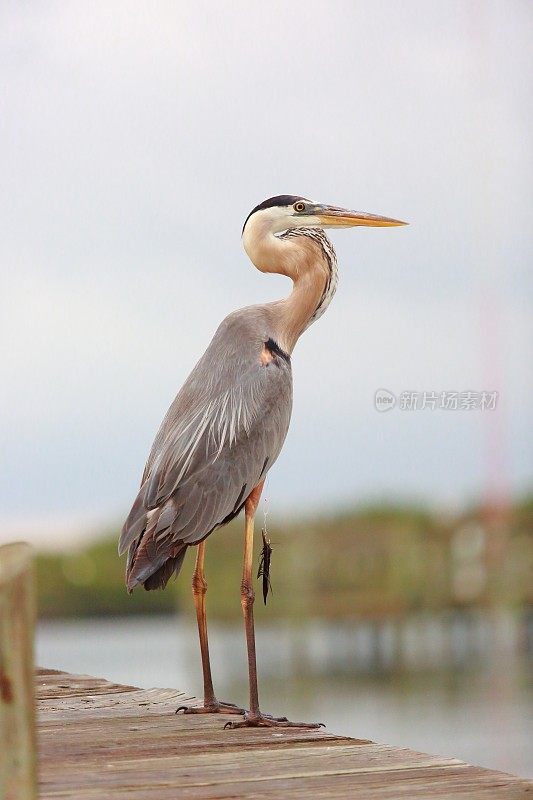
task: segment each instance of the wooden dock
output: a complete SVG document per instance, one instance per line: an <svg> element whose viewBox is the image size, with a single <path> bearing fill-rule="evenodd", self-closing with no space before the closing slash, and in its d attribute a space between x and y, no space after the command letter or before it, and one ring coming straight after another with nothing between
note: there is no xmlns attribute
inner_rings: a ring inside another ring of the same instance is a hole
<svg viewBox="0 0 533 800"><path fill-rule="evenodd" d="M223 730L224 722L231 718L220 715L174 715L175 708L192 697L173 689L141 689L111 683L106 680L41 669L36 673L36 692L38 715L39 797L84 800L178 800L182 798L237 798L313 800L339 799L382 800L437 798L502 800L533 797L533 781L465 764L461 761L334 735L326 730L268 729Z"/></svg>

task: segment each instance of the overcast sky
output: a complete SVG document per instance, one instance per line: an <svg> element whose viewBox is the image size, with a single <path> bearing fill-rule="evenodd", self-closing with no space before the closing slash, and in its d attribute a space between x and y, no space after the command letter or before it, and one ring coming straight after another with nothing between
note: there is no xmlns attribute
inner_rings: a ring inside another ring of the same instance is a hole
<svg viewBox="0 0 533 800"><path fill-rule="evenodd" d="M272 514L306 512L381 498L422 501L454 509L495 489L514 495L533 487L532 407L531 152L531 4L525 1L367 2L56 2L3 2L0 23L2 74L0 140L2 157L1 310L2 380L0 433L3 465L0 520L5 536L39 527L74 530L89 520L120 519L133 499L147 452L166 409L223 317L234 308L283 296L290 288L285 278L262 275L250 265L240 243L241 224L252 207L272 194L288 193L409 220L411 227L330 232L339 257L340 287L326 315L304 335L293 356L295 399L292 425L283 454L270 475L266 493ZM375 411L372 399L377 388L401 391L498 390L498 411Z"/></svg>

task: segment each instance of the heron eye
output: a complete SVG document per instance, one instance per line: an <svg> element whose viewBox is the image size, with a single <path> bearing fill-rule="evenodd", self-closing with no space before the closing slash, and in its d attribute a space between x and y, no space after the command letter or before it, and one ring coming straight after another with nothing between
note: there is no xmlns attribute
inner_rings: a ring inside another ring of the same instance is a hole
<svg viewBox="0 0 533 800"><path fill-rule="evenodd" d="M305 210L305 205L304 203L299 201L300 202L296 202L293 206L294 210L298 212L301 212Z"/></svg>

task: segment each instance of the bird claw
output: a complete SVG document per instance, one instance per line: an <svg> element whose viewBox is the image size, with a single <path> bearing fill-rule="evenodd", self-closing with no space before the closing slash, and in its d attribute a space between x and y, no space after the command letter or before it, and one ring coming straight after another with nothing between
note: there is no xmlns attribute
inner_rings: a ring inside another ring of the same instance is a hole
<svg viewBox="0 0 533 800"><path fill-rule="evenodd" d="M324 723L315 723L293 722L284 717L275 717L264 714L252 715L248 712L246 712L242 721L229 721L224 725L224 729L234 729L248 727L280 727L291 728L318 729L321 727L325 727Z"/></svg>
<svg viewBox="0 0 533 800"><path fill-rule="evenodd" d="M215 700L214 702L201 706L181 706L176 709L175 714L178 714L181 710L185 714L214 714L218 713L225 714L245 715L246 710L237 706L236 704Z"/></svg>

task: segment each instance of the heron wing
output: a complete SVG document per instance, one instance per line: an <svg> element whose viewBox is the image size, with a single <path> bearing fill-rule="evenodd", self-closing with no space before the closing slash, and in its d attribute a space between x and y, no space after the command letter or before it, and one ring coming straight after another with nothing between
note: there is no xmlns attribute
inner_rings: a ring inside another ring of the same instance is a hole
<svg viewBox="0 0 533 800"><path fill-rule="evenodd" d="M129 547L128 586L143 582L169 559L177 558L186 546L197 543L238 513L252 489L262 480L278 456L288 429L292 403L292 384L290 359L274 352L270 363L262 364L261 353L269 340L268 321L252 307L230 315L219 328L208 349L189 377L166 415L153 446L145 468L139 493L123 529L119 545L120 553Z"/></svg>

